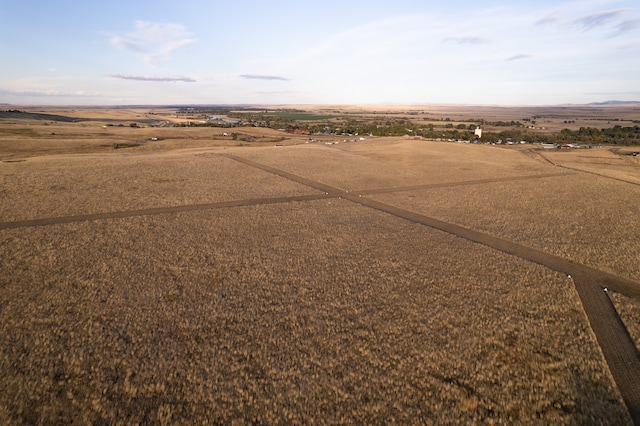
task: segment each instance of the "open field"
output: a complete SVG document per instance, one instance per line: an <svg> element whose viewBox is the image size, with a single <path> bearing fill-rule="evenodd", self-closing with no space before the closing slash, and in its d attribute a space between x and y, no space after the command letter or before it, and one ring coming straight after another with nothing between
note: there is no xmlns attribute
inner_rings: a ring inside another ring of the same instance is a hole
<svg viewBox="0 0 640 426"><path fill-rule="evenodd" d="M613 292L611 296L613 302L616 306L621 318L625 324L630 335L634 341L636 346L640 349L640 302L636 299L630 299L627 297L617 293Z"/></svg>
<svg viewBox="0 0 640 426"><path fill-rule="evenodd" d="M52 122L37 120L0 124L0 423L90 423L443 424L632 424L639 421L640 346L640 167L636 159L605 148L567 152L534 151L531 146L503 147L385 138L325 145L333 136L320 136L317 144L269 129L237 128L248 140L233 139L218 128L102 127L111 119L142 122L149 109L88 110L52 109L43 112L76 117L97 117L96 121Z"/></svg>
<svg viewBox="0 0 640 426"><path fill-rule="evenodd" d="M371 196L383 202L396 205L433 217L523 244L590 266L640 281L640 244L640 202L640 186L622 183L595 176L586 178L582 173L529 180L474 184L375 195Z"/></svg>
<svg viewBox="0 0 640 426"><path fill-rule="evenodd" d="M632 157L629 152L640 151L640 147L627 147L625 148L603 148L587 150L583 150L578 153L572 152L552 150L538 153L558 166L570 170L583 171L597 175L614 179L627 183L640 184L640 177L638 170L640 167L640 156Z"/></svg>

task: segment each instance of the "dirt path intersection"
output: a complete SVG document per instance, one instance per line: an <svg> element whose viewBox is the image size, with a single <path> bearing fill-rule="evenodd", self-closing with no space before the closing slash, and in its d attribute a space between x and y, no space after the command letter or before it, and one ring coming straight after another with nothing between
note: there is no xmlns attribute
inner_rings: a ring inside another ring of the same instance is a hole
<svg viewBox="0 0 640 426"><path fill-rule="evenodd" d="M372 151L378 169L333 161L330 147L320 153L329 166L341 163L345 169L326 176L326 168L301 164L304 147L294 147L288 159L258 150L224 150L201 154L166 159L159 167L183 167L181 176L193 179L193 164L236 170L238 163L247 169L237 179L252 183L203 180L202 195L161 205L115 198L109 204L68 206L66 214L19 214L20 200L7 190L6 201L16 204L0 224L5 257L2 312L5 323L1 361L6 392L1 396L0 420L16 422L86 420L160 422L204 420L277 423L387 421L438 423L444 416L453 422L485 421L510 422L537 419L541 422L640 422L640 362L638 351L603 288L638 300L640 285L633 279L476 229L426 214L417 209L382 201L375 196L513 183L528 184L566 178L573 173L552 171L548 165L535 165L524 174L502 169L503 177L461 167L458 175L416 172L413 156L398 157L388 170ZM498 310L469 323L451 314L480 296L489 279L505 300L542 297L548 279L558 284L557 297L569 304L528 307L488 301L472 308ZM620 411L590 339L578 311L571 307L571 289L562 285L569 276L629 416ZM562 356L554 346L536 347L538 337L548 335L568 345L583 345L585 360ZM427 240L445 253L447 245L459 245L485 259L477 268L462 258L420 248ZM546 308L570 315L565 335L553 333L556 318L543 313ZM270 182L269 175L292 182L284 191L273 190L268 197L258 185ZM545 279L504 279L509 263ZM591 375L591 380L575 379L576 396L554 381L568 372L575 378ZM160 171L156 181L169 186L181 179ZM216 197L205 190L230 184L228 193ZM447 334L432 336L440 314ZM401 179L391 172L400 161L407 172ZM451 278L426 278L439 268ZM37 306L41 310L29 318L17 318ZM6 175L20 183L18 165L11 165L16 175ZM600 395L601 406L588 400L589 394ZM97 257L100 253L118 260L110 264ZM425 227L454 236L457 240L427 231ZM522 329L532 319L542 328ZM67 180L49 187L69 188ZM461 346L469 349L468 358L459 354ZM489 364L487 373L473 359ZM439 149L421 156L443 155ZM147 357L151 371L139 363ZM491 262L502 266L491 273Z"/></svg>

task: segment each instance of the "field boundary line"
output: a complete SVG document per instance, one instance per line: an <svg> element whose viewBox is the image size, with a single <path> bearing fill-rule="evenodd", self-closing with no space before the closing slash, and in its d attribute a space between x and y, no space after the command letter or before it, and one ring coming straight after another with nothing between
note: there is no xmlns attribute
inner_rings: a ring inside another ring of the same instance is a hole
<svg viewBox="0 0 640 426"><path fill-rule="evenodd" d="M570 275L581 273L595 277L606 286L627 296L640 300L640 283L633 280L617 276L582 264L504 239L457 225L439 220L428 216L367 198L359 191L350 192L325 184L321 183L269 166L231 154L220 154L223 156L260 169L325 192L329 198L342 198L364 206L388 213L401 218L428 226L448 233L542 265L554 270Z"/></svg>
<svg viewBox="0 0 640 426"><path fill-rule="evenodd" d="M243 164L259 169L304 185L320 190L333 197L339 197L346 193L346 191L341 189L306 178L283 170L260 163L232 154L217 154L219 155L236 161Z"/></svg>
<svg viewBox="0 0 640 426"><path fill-rule="evenodd" d="M607 288L640 301L640 282L621 277L554 255L507 240L374 200L362 195L380 193L358 191L350 192L231 154L218 154L244 164L320 191L321 194L241 200L144 209L36 219L10 222L0 222L0 230L142 216L181 213L223 208L310 201L334 198L339 198L453 235L546 267L572 277L582 305L601 349L610 371L634 422L640 425L640 354L603 288ZM423 189L424 185L396 188L397 190ZM486 179L481 183L502 180ZM471 184L479 181L468 181L461 184ZM567 174L543 175L547 177ZM521 179L529 179L535 176L528 176Z"/></svg>
<svg viewBox="0 0 640 426"><path fill-rule="evenodd" d="M591 327L597 339L609 369L634 423L640 426L640 354L609 296L607 291L603 291L598 279L591 276L579 274L573 278L575 287L588 318Z"/></svg>
<svg viewBox="0 0 640 426"><path fill-rule="evenodd" d="M476 185L494 183L527 180L548 178L552 177L569 176L576 174L572 172L561 172L559 173L555 173L532 175L510 177L492 178L453 182L447 182L397 187L351 191L348 193L359 195L369 195L385 193L398 192L417 190L430 189L461 186Z"/></svg>
<svg viewBox="0 0 640 426"><path fill-rule="evenodd" d="M640 424L640 354L607 294L609 289L640 301L640 284L630 279L622 278L606 272L528 247L486 234L398 208L363 197L353 197L349 195L344 197L357 203L418 223L431 227L468 240L541 265L573 278L573 283L591 327L598 342L608 367L635 424Z"/></svg>
<svg viewBox="0 0 640 426"><path fill-rule="evenodd" d="M569 166L554 162L541 153L539 152L536 154L554 166L558 167L575 172L579 172L594 175L600 177L617 181L638 186L640 186L640 183L627 180L610 176L592 171L582 169L575 167Z"/></svg>
<svg viewBox="0 0 640 426"><path fill-rule="evenodd" d="M630 297L640 300L640 283L589 267L585 265L490 235L370 199L357 194L351 193L255 162L238 156L224 155L240 162L325 191L329 194L337 194L346 200L448 233L457 237L465 239L541 265L571 277L585 313L604 357L606 364L635 424L640 424L640 355L627 330L604 290L605 287Z"/></svg>
<svg viewBox="0 0 640 426"><path fill-rule="evenodd" d="M630 279L622 277L554 255L498 237L458 225L450 223L364 197L347 194L342 197L359 204L403 218L407 220L434 228L465 239L544 266L548 268L565 274L569 276L577 275L593 277L601 283L601 287L605 287L640 301L640 283Z"/></svg>
<svg viewBox="0 0 640 426"><path fill-rule="evenodd" d="M42 218L18 221L0 222L0 230L54 225L90 221L122 218L153 215L168 214L225 208L285 203L309 201L332 198L326 194L317 194L297 196L224 201L211 203L161 207L135 210L108 212L58 217Z"/></svg>

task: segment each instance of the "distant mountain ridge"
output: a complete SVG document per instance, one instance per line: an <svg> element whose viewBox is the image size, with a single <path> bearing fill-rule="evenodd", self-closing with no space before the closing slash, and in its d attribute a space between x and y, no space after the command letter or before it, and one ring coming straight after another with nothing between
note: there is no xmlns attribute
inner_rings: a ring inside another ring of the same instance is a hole
<svg viewBox="0 0 640 426"><path fill-rule="evenodd" d="M609 101L597 102L590 103L587 105L616 105L635 104L640 104L640 101L629 101L611 100L607 100Z"/></svg>

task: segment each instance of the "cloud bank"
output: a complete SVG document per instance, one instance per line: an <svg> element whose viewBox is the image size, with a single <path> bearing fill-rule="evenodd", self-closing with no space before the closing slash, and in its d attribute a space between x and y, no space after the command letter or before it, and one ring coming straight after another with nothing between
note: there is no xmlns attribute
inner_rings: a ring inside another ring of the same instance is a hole
<svg viewBox="0 0 640 426"><path fill-rule="evenodd" d="M579 27L586 31L608 24L616 20L629 10L627 9L619 9L617 10L601 11L581 17L574 21L574 24Z"/></svg>
<svg viewBox="0 0 640 426"><path fill-rule="evenodd" d="M244 74L239 76L245 79L251 79L268 80L285 81L289 81L289 79L281 76L264 75Z"/></svg>
<svg viewBox="0 0 640 426"><path fill-rule="evenodd" d="M527 59L532 57L532 55L526 54L520 54L509 57L507 60L509 61L513 61Z"/></svg>
<svg viewBox="0 0 640 426"><path fill-rule="evenodd" d="M485 44L487 41L479 37L448 37L441 40L445 44L467 44L476 45Z"/></svg>
<svg viewBox="0 0 640 426"><path fill-rule="evenodd" d="M610 37L615 37L626 33L631 31L640 29L640 19L632 19L630 20L626 20L616 25L616 31Z"/></svg>
<svg viewBox="0 0 640 426"><path fill-rule="evenodd" d="M142 81L161 82L185 82L192 83L197 81L193 78L181 76L139 76L131 75L115 74L111 74L110 77L128 80Z"/></svg>
<svg viewBox="0 0 640 426"><path fill-rule="evenodd" d="M640 18L627 16L635 11L632 9L626 8L611 10L602 10L583 15L576 17L569 17L574 13L566 11L563 12L557 11L535 22L537 26L563 28L573 28L586 32L601 28L611 28L614 30L609 37L616 37L635 30L640 29Z"/></svg>

